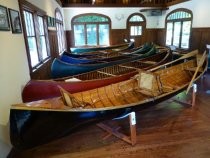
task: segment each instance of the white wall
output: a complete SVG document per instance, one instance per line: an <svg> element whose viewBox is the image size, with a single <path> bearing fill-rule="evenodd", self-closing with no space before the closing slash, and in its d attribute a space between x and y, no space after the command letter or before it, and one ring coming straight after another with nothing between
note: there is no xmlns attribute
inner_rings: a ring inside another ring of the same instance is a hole
<svg viewBox="0 0 210 158"><path fill-rule="evenodd" d="M175 9L180 8L186 8L192 11L193 13L193 23L192 28L199 27L210 27L210 20L208 20L208 16L210 15L210 10L209 8L210 4L210 0L192 0L177 5L171 6L168 11L163 11L163 12L162 16L149 16L148 17L147 12L141 12L146 18L147 24L146 28L164 28L165 26L165 18L168 13ZM71 30L71 18L79 14L88 13L97 13L106 15L111 18L112 24L112 29L125 29L126 27L126 21L129 15L133 13L139 13L139 10L143 8L90 8L81 8L77 7L79 8L64 8L64 18L66 30ZM124 17L120 20L117 20L115 16L120 16Z"/></svg>
<svg viewBox="0 0 210 158"><path fill-rule="evenodd" d="M126 23L128 16L134 13L139 13L139 10L143 8L115 8L111 7L113 8L64 8L64 18L66 30L71 30L71 19L75 16L79 14L90 13L97 13L105 15L109 17L110 17L112 24L112 29L125 29L126 27ZM147 28L156 28L157 23L158 21L156 17L152 16L147 16L145 12L141 13L146 17L147 21ZM116 16L117 17L123 17L119 20L117 20Z"/></svg>
<svg viewBox="0 0 210 158"><path fill-rule="evenodd" d="M4 158L2 156L6 155L9 150L10 146L8 122L9 120L9 114L10 106L13 104L22 102L21 96L21 92L23 87L30 79L28 64L26 53L24 40L23 33L19 34L14 34L10 31L0 31L0 158ZM47 15L54 17L55 15L55 8L59 7L60 8L58 4L53 0L28 0L32 3L36 5L47 12ZM18 0L0 0L0 5L10 8L20 11L19 10Z"/></svg>
<svg viewBox="0 0 210 158"><path fill-rule="evenodd" d="M9 140L9 129L7 128L8 124L9 116L9 110L11 105L15 103L21 102L21 92L23 85L25 85L30 78L29 77L29 72L27 59L26 54L24 41L23 34L14 34L13 35L11 31L0 31L0 148L1 157L7 154L7 153L10 149ZM0 4L9 8L16 9L14 10L19 10L18 0L0 0Z"/></svg>
<svg viewBox="0 0 210 158"><path fill-rule="evenodd" d="M46 13L47 11L47 15L53 17L55 17L55 9L58 8L59 8L62 13L63 11L61 7L60 7L58 3L54 0L26 0L29 2L33 4L39 8L45 11Z"/></svg>
<svg viewBox="0 0 210 158"><path fill-rule="evenodd" d="M163 16L159 17L159 24L158 28L164 28L165 26L165 18L167 14L176 9L181 8L185 8L191 10L193 13L193 21L192 26L193 28L204 27L210 27L210 20L208 20L208 18L210 15L210 10L209 8L210 4L210 0L192 0L183 3L172 6L166 12Z"/></svg>

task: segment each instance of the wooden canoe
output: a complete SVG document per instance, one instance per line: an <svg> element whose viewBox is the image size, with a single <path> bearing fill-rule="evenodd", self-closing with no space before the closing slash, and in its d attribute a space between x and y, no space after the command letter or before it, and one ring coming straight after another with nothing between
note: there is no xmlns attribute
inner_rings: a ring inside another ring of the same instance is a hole
<svg viewBox="0 0 210 158"><path fill-rule="evenodd" d="M83 58L73 57L72 54L64 52L59 59L64 62L72 64L89 64L93 63L110 62L115 61L127 58L127 56L134 55L143 54L148 52L154 45L152 44L145 44L144 46L137 48L132 49L128 51L112 52L108 54L104 54L100 53L102 55L96 54L97 55L92 55L90 59L90 57Z"/></svg>
<svg viewBox="0 0 210 158"><path fill-rule="evenodd" d="M143 54L134 54L127 56L120 56L112 58L108 61L99 63L78 64L72 64L64 62L56 58L53 62L51 66L51 74L52 78L57 78L61 77L70 76L87 72L99 69L105 67L111 66L113 65L122 64L127 62L136 60L144 58L155 54L159 52L157 50L154 45L149 51Z"/></svg>
<svg viewBox="0 0 210 158"><path fill-rule="evenodd" d="M69 77L57 79L55 80L32 80L27 83L23 89L22 94L22 98L23 102L35 101L36 100L45 99L60 96L60 92L58 86L58 85L62 87L68 91L69 92L73 93L85 90L96 88L125 80L129 79L130 77L135 75L137 72L137 70L142 69L147 70L153 68L170 60L171 60L171 53L169 49L167 49L157 54L135 61L130 62L123 64L111 66L93 71Z"/></svg>
<svg viewBox="0 0 210 158"><path fill-rule="evenodd" d="M61 88L61 90L63 97L54 98L45 100L41 100L33 102L16 104L11 106L10 113L10 137L13 147L17 149L28 149L43 144L70 134L79 128L85 127L85 125L92 123L97 123L103 120L118 117L133 111L138 111L155 105L173 96L186 89L192 81L194 82L200 78L203 75L207 68L207 55L203 56L198 61L198 55L193 51L194 55L187 55L187 57L182 57L175 61L162 65L150 70L150 72L140 71L139 74L128 80L91 90L70 94Z"/></svg>
<svg viewBox="0 0 210 158"><path fill-rule="evenodd" d="M115 51L119 51L129 49L133 47L134 47L134 42L131 42L122 44L107 46L87 47L80 47L70 48L71 53L75 54L79 54L88 53L88 52L90 53L94 52L95 53L97 51L108 50Z"/></svg>

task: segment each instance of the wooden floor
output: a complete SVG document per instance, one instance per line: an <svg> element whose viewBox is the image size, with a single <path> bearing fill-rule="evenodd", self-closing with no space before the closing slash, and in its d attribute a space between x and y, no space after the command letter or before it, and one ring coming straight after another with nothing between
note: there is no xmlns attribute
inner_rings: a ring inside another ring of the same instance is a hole
<svg viewBox="0 0 210 158"><path fill-rule="evenodd" d="M73 134L61 139L39 147L20 153L14 153L8 157L21 158L95 158L168 158L210 158L210 95L205 92L210 89L210 73L208 73L198 82L198 91L196 101L196 107L192 108L183 104L180 104L171 100L166 101L153 107L137 113L137 145L132 146L121 140L113 136L105 140L102 139L106 133L101 129L95 125L92 125ZM125 133L129 132L128 118L118 121L108 121L107 123L111 124L114 126L118 124L122 127L121 131ZM180 93L177 97L180 98L186 94Z"/></svg>

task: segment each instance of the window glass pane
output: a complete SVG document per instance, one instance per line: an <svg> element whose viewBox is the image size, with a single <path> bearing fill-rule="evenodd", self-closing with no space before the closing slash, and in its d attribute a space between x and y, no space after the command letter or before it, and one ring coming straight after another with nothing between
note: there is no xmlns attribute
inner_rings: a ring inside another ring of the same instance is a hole
<svg viewBox="0 0 210 158"><path fill-rule="evenodd" d="M172 43L172 39L173 27L173 23L169 22L170 23L167 23L166 37L166 45L171 45Z"/></svg>
<svg viewBox="0 0 210 158"><path fill-rule="evenodd" d="M109 45L109 25L107 24L99 24L99 45Z"/></svg>
<svg viewBox="0 0 210 158"><path fill-rule="evenodd" d="M109 21L108 18L102 16L94 15L85 15L83 16L82 16L75 18L73 22L108 22Z"/></svg>
<svg viewBox="0 0 210 158"><path fill-rule="evenodd" d="M28 37L28 42L30 54L31 64L32 68L33 67L39 63L38 55L36 43L35 37Z"/></svg>
<svg viewBox="0 0 210 158"><path fill-rule="evenodd" d="M96 24L88 24L87 27L87 45L97 45L97 37L96 33L97 27L96 29Z"/></svg>
<svg viewBox="0 0 210 158"><path fill-rule="evenodd" d="M84 25L74 25L74 32L75 46L85 45L85 38Z"/></svg>
<svg viewBox="0 0 210 158"><path fill-rule="evenodd" d="M45 59L48 57L46 45L45 36L41 36L40 39L40 45L42 53L42 58Z"/></svg>
<svg viewBox="0 0 210 158"><path fill-rule="evenodd" d="M130 18L129 22L139 22L144 21L142 17L138 15L135 15Z"/></svg>
<svg viewBox="0 0 210 158"><path fill-rule="evenodd" d="M142 26L131 26L130 29L130 35L133 36L142 35Z"/></svg>
<svg viewBox="0 0 210 158"><path fill-rule="evenodd" d="M56 13L56 19L61 20L59 21L63 21L61 13L58 11Z"/></svg>
<svg viewBox="0 0 210 158"><path fill-rule="evenodd" d="M181 47L181 48L185 48L185 49L189 48L189 43L190 33L191 25L191 21L187 21L183 22L182 34Z"/></svg>
<svg viewBox="0 0 210 158"><path fill-rule="evenodd" d="M177 47L179 47L180 39L181 26L181 22L175 22L174 25L174 34L173 32L174 36L173 45Z"/></svg>
<svg viewBox="0 0 210 158"><path fill-rule="evenodd" d="M44 59L48 57L46 45L45 34L44 29L43 18L40 16L38 16L39 31L40 41L40 47L42 55L42 59Z"/></svg>
<svg viewBox="0 0 210 158"><path fill-rule="evenodd" d="M169 16L168 16L167 20L171 20L180 19L184 19L192 17L191 16L191 14L187 12L182 11L178 11L178 12L173 13Z"/></svg>
<svg viewBox="0 0 210 158"><path fill-rule="evenodd" d="M24 19L26 26L26 30L27 36L35 36L34 25L32 14L32 13L25 11L24 12Z"/></svg>
<svg viewBox="0 0 210 158"><path fill-rule="evenodd" d="M43 18L39 16L38 16L39 30L40 35L44 35L44 31Z"/></svg>

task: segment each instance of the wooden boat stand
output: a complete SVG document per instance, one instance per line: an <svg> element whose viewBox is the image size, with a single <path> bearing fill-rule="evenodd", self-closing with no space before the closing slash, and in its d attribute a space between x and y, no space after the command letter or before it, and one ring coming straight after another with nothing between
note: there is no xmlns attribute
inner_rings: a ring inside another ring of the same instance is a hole
<svg viewBox="0 0 210 158"><path fill-rule="evenodd" d="M182 101L178 99L180 98L176 99L172 99L172 101L179 103L183 105L187 105L193 107L195 107L196 103L195 105L196 98L197 86L197 84L193 84L192 87L193 89L192 90L191 99L188 101Z"/></svg>
<svg viewBox="0 0 210 158"><path fill-rule="evenodd" d="M116 118L112 120L117 120L127 117L129 117L130 131L130 136L128 136L124 134L119 132L120 127L114 128L111 127L104 123L98 123L97 126L101 128L107 132L107 135L103 138L104 140L108 138L113 135L118 138L132 145L135 145L136 143L136 116L135 112L132 112L128 114L119 118Z"/></svg>

